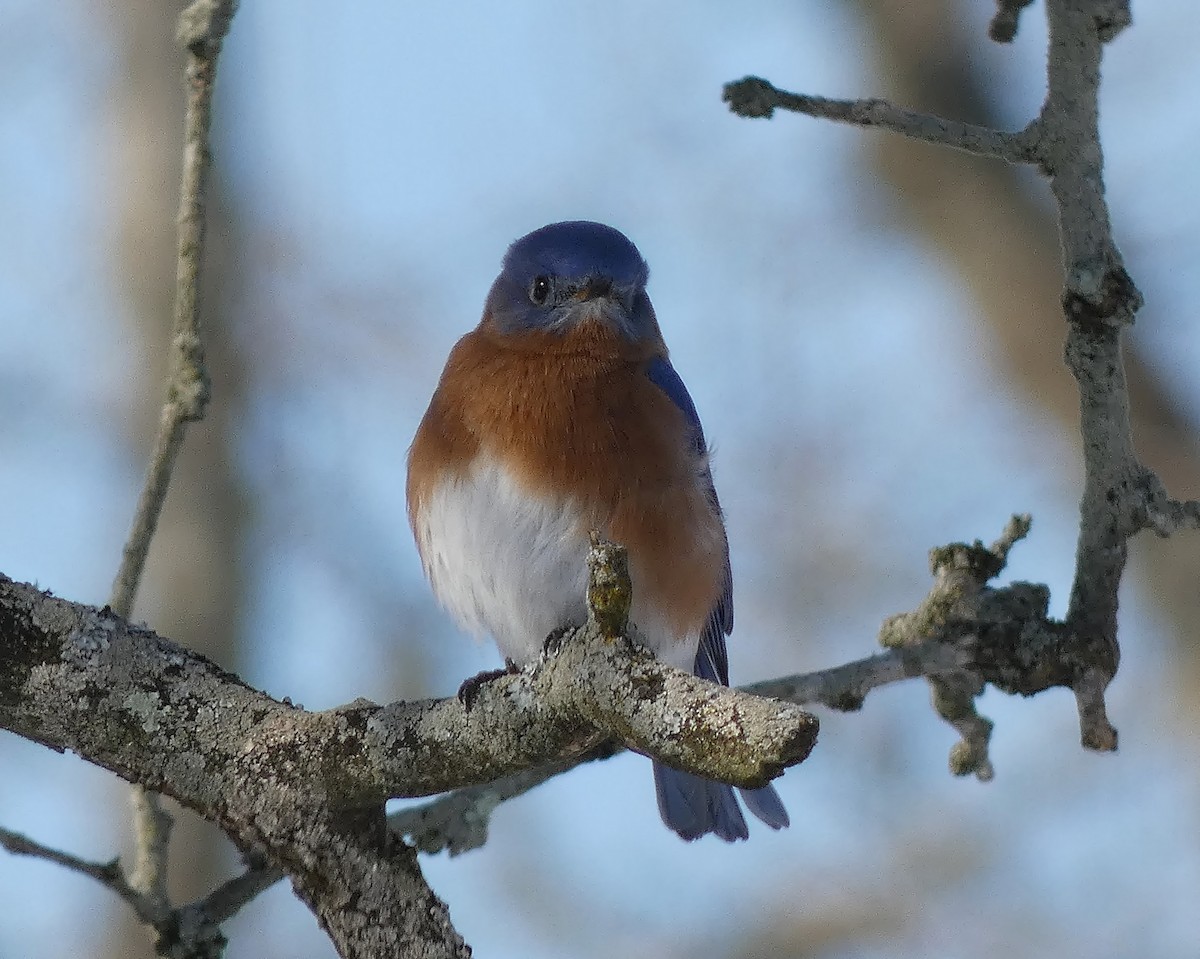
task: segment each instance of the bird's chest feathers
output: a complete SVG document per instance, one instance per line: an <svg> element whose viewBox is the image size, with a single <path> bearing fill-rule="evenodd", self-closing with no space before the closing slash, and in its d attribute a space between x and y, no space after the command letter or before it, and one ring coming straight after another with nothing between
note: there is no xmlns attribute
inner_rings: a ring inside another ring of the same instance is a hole
<svg viewBox="0 0 1200 959"><path fill-rule="evenodd" d="M482 449L500 457L526 487L550 495L569 495L589 504L612 506L623 496L660 493L663 487L694 480L702 466L695 455L682 415L646 376L641 364L617 357L585 353L544 354L513 351L493 358L474 380L477 386L464 400L464 414Z"/></svg>
<svg viewBox="0 0 1200 959"><path fill-rule="evenodd" d="M492 633L508 657L527 659L551 629L582 618L589 530L594 529L628 548L634 585L634 618L654 649L681 643L682 661L695 652L695 638L721 594L726 558L725 531L711 498L705 464L685 416L645 373L643 358L585 350L495 349L474 333L456 346L411 459L416 474L414 523L428 573L440 598L467 627Z"/></svg>

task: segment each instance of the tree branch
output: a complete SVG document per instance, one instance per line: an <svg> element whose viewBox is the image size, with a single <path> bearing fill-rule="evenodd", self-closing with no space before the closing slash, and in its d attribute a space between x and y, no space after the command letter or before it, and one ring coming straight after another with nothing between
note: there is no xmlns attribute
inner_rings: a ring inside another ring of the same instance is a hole
<svg viewBox="0 0 1200 959"><path fill-rule="evenodd" d="M129 881L117 860L101 863L86 860L44 845L12 831L0 827L0 845L11 854L30 856L48 861L93 879L125 901L134 911L139 920L158 932L157 951L169 959L219 959L226 943L216 923L211 921L195 922L190 915L182 922L176 912L164 908L162 901L155 896L142 893Z"/></svg>
<svg viewBox="0 0 1200 959"><path fill-rule="evenodd" d="M1146 514L1146 524L1161 537L1166 537L1178 531L1192 529L1200 529L1200 501L1178 501L1170 498L1158 477L1152 471L1142 475L1145 486Z"/></svg>
<svg viewBox="0 0 1200 959"><path fill-rule="evenodd" d="M100 863L82 859L73 855L39 843L19 833L0 827L0 845L12 855L22 855L43 859L90 878L109 889L133 907L138 916L145 922L152 923L158 919L154 901L140 893L129 884L116 860Z"/></svg>
<svg viewBox="0 0 1200 959"><path fill-rule="evenodd" d="M1080 0L1048 0L1049 31L1048 92L1041 114L1046 131L1039 163L1048 176L1058 211L1065 280L1063 308L1069 322L1065 356L1079 387L1085 475L1075 573L1067 617L1068 628L1095 645L1100 662L1076 693L1081 719L1089 721L1083 744L1094 749L1116 749L1118 735L1105 716L1104 691L1119 666L1120 652L1117 633L1118 587L1126 564L1128 539L1146 526L1146 471L1134 452L1121 343L1121 328L1132 321L1143 300L1125 269L1113 238L1104 192L1098 101L1103 43L1114 35L1119 23L1128 21L1128 6L1119 2L1085 3Z"/></svg>
<svg viewBox="0 0 1200 959"><path fill-rule="evenodd" d="M1008 43L1015 39L1020 14L1023 9L1031 4L1034 0L997 0L997 11L989 26L989 37L994 41L1000 43Z"/></svg>
<svg viewBox="0 0 1200 959"><path fill-rule="evenodd" d="M493 782L459 789L426 803L391 814L388 820L389 829L398 835L407 837L420 852L431 854L446 851L452 856L481 847L486 843L491 814L501 803L526 793L552 778L591 758L606 758L620 751L619 747L601 746L585 757L547 764L504 777Z"/></svg>
<svg viewBox="0 0 1200 959"><path fill-rule="evenodd" d="M426 922L424 945L439 955L458 955L463 946L417 868L415 851L388 839L382 808L386 798L432 794L577 757L611 739L700 775L757 787L806 756L816 739L816 720L799 708L713 685L660 664L648 651L606 636L594 618L569 634L535 667L482 684L468 706L458 698L381 706L361 701L328 712L310 713L254 690L206 659L104 611L59 600L32 587L0 579L0 726L56 749L68 749L143 786L172 796L225 829L241 847L287 873L300 896L313 907L343 956L395 954L396 943L417 942L415 927ZM240 898L270 884L271 874L245 877L187 915L236 908Z"/></svg>
<svg viewBox="0 0 1200 959"><path fill-rule="evenodd" d="M1012 547L1029 533L1030 517L1014 515L992 546L953 544L930 551L935 583L929 594L913 612L888 618L881 629L880 641L891 648L882 653L838 667L751 684L742 691L802 705L822 704L840 710L858 710L871 689L922 675L935 685L935 707L959 732L962 740L951 749L950 764L953 773L989 779L993 773L987 751L992 723L974 712L973 700L988 682L1012 694L1031 695L1052 687L1085 684L1092 665L1086 659L1091 647L1075 645L1062 623L1046 618L1049 590L1041 584L1013 583L998 589L985 585L1003 571ZM610 756L622 747L608 741L586 755L569 757L507 776L490 783L464 787L425 804L390 815L388 829L407 838L423 853L447 851L452 855L484 845L491 813L498 805L583 762ZM589 589L595 616L597 596L603 609L627 609L619 590ZM239 882L268 884L280 874L268 865L248 870ZM964 702L945 692L944 685L955 683L969 695Z"/></svg>
<svg viewBox="0 0 1200 959"><path fill-rule="evenodd" d="M481 847L486 843L491 814L504 801L526 793L557 775L588 759L606 758L620 749L601 747L582 759L557 762L511 775L492 782L458 789L431 801L389 814L387 821L388 831L398 839L408 839L417 852L431 854L445 851L454 856ZM223 923L268 888L285 877L284 870L268 861L260 861L220 886L206 897L179 909L178 925L202 928Z"/></svg>
<svg viewBox="0 0 1200 959"><path fill-rule="evenodd" d="M1039 115L1020 134L1003 133L896 108L882 101L835 101L782 92L763 80L751 77L725 86L725 97L735 114L769 118L777 107L866 126L879 125L912 137L1014 162L1035 164L1049 178L1059 217L1064 275L1063 310L1068 321L1066 360L1079 388L1085 470L1075 574L1066 622L1056 625L1044 641L1068 646L1073 666L1069 685L1076 695L1083 745L1093 749L1115 750L1118 735L1107 719L1103 693L1119 666L1116 611L1129 538L1148 527L1162 535L1200 525L1200 507L1170 500L1157 477L1142 465L1134 452L1121 347L1121 328L1132 321L1143 300L1125 269L1113 238L1104 192L1098 97L1103 46L1130 23L1129 0L1047 0L1049 39L1046 100ZM938 681L934 693L939 712L957 724L971 743L957 763L988 773L983 747L987 731L967 708L973 696L970 685ZM1023 0L1001 0L991 29L998 40L1011 39Z"/></svg>
<svg viewBox="0 0 1200 959"><path fill-rule="evenodd" d="M179 209L174 330L166 395L150 462L110 597L110 605L122 618L130 616L188 423L203 419L210 393L200 329L199 280L203 262L205 231L205 195L211 156L209 149L213 94L221 45L236 7L236 0L195 0L179 17L178 38L188 51L186 70L188 93L185 114L185 135ZM164 916L171 912L167 888L167 873L171 819L156 796L136 786L132 795L135 841L135 864L129 882L155 904L155 915Z"/></svg>
<svg viewBox="0 0 1200 959"><path fill-rule="evenodd" d="M180 16L178 38L188 51L186 74L188 90L185 118L184 154L178 221L177 271L171 367L158 431L142 491L111 594L110 606L123 617L131 615L147 555L168 490L173 469L189 422L202 419L209 399L209 384L200 332L199 284L205 241L205 195L211 160L209 145L213 95L220 49L236 7L236 0L195 0Z"/></svg>
<svg viewBox="0 0 1200 959"><path fill-rule="evenodd" d="M733 113L746 118L771 118L776 108L863 127L880 127L917 140L949 147L977 155L1002 159L1015 163L1033 162L1039 132L1034 124L1019 132L1005 132L908 110L877 98L853 100L835 99L783 91L762 78L749 76L725 85L723 97Z"/></svg>
<svg viewBox="0 0 1200 959"><path fill-rule="evenodd" d="M816 721L800 708L711 684L668 667L623 639L607 640L592 623L569 632L556 649L533 667L483 683L468 708L458 697L380 705L361 700L326 712L309 712L250 688L203 657L102 610L67 602L0 576L0 726L56 749L71 749L125 777L171 795L207 816L225 817L230 786L261 793L266 788L233 781L249 764L295 789L312 779L339 810L379 804L391 797L414 797L487 782L548 762L575 757L610 738L691 772L748 787L760 786L806 756L816 738Z"/></svg>
<svg viewBox="0 0 1200 959"><path fill-rule="evenodd" d="M816 722L794 704L820 702L842 709L857 708L872 688L923 674L935 685L935 704L964 737L951 754L953 771L988 778L987 721L974 713L972 700L986 682L1027 695L1055 685L1071 686L1091 667L1062 625L1046 618L1047 587L1022 582L994 589L985 584L1003 570L1010 548L1029 531L1029 517L1014 517L993 546L953 544L930 551L935 585L915 611L888 619L880 633L887 652L845 666L729 690L672 669L618 635L626 626L628 580L609 544L597 544L590 557L589 623L557 640L538 665L480 684L473 696L380 706L363 700L324 713L310 713L254 690L199 656L102 611L59 601L28 586L0 580L0 704L0 725L57 748L65 748L175 797L218 823L252 856L251 868L204 899L175 911L155 928L216 930L220 922L286 873L305 895L297 865L297 839L347 815L356 825L347 835L376 837L365 858L390 847L387 831L409 836L419 850L460 852L483 844L493 808L585 760L606 757L625 745L696 773L754 787L805 757L815 738ZM385 828L380 807L387 797L424 795L454 789L458 791L390 817ZM965 704L950 697L938 685L966 692ZM413 871L406 886L421 882Z"/></svg>

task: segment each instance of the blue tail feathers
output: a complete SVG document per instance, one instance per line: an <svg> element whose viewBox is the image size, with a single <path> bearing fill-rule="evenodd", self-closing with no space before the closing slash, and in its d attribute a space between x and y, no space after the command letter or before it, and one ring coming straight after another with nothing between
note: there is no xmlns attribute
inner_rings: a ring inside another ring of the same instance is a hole
<svg viewBox="0 0 1200 959"><path fill-rule="evenodd" d="M660 814L665 824L682 838L691 841L710 833L729 842L748 838L746 822L732 787L654 762L654 775ZM726 686L730 684L724 635L732 628L732 585L727 566L725 593L713 610L708 623L700 638L694 664L694 673L700 678ZM755 790L738 789L745 806L754 816L776 831L789 825L789 816L774 788L769 785Z"/></svg>
<svg viewBox="0 0 1200 959"><path fill-rule="evenodd" d="M671 768L656 762L653 768L660 814L665 824L682 838L691 841L711 833L728 842L748 838L747 825L732 787ZM776 791L770 785L756 790L738 790L747 808L759 819L774 830L789 826L789 817Z"/></svg>

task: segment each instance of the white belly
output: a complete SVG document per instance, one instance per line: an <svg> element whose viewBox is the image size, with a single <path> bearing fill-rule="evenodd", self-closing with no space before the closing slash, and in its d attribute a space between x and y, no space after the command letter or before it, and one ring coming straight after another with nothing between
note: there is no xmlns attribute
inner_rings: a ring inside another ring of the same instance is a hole
<svg viewBox="0 0 1200 959"><path fill-rule="evenodd" d="M567 624L581 624L586 618L587 557L590 525L579 504L569 498L553 502L529 493L495 460L480 456L465 476L441 481L426 498L416 521L416 534L424 568L438 599L464 628L477 635L490 634L505 657L521 664L537 658L549 633ZM699 635L672 636L666 621L637 590L637 563L631 556L634 598L631 616L633 635L666 662L691 672Z"/></svg>
<svg viewBox="0 0 1200 959"><path fill-rule="evenodd" d="M581 623L586 617L586 557L589 539L579 509L569 501L549 504L520 488L507 470L482 456L464 478L441 481L428 498L417 520L417 535L425 571L439 600L464 628L478 635L491 634L505 657L524 664L538 655L548 634L565 623Z"/></svg>

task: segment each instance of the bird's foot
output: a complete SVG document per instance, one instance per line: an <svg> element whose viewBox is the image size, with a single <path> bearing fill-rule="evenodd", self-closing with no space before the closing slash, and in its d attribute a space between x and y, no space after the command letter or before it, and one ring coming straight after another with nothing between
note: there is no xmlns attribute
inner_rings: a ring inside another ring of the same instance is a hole
<svg viewBox="0 0 1200 959"><path fill-rule="evenodd" d="M519 672L519 668L511 659L506 659L504 669L485 670L463 681L457 693L457 697L468 713L472 709L478 696L484 685L502 677Z"/></svg>
<svg viewBox="0 0 1200 959"><path fill-rule="evenodd" d="M543 660L556 654L560 650L567 635L576 628L572 625L568 624L559 627L552 631L547 637L543 645L542 652L542 658Z"/></svg>

